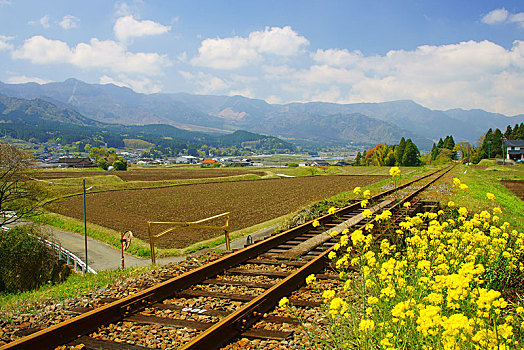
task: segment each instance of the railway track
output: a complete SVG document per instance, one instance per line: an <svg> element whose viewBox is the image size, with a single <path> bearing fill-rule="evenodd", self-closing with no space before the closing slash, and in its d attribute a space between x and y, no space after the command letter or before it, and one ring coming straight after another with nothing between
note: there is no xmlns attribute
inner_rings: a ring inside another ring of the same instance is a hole
<svg viewBox="0 0 524 350"><path fill-rule="evenodd" d="M360 202L356 202L317 219L320 226L316 227L311 221L253 244L245 248L222 257L210 263L172 278L166 277L163 282L118 300L106 300L106 304L95 309L76 310L81 314L66 321L41 330L0 347L0 350L15 349L52 349L62 345L71 346L82 344L88 349L132 349L139 350L158 347L141 345L141 334L156 333L159 325L168 331L161 333L163 348L196 349L218 349L239 338L284 340L293 333L289 330L274 330L257 327L260 322L278 324L292 324L295 320L270 313L282 297L291 295L303 285L307 276L317 273L317 278L336 281L338 277L325 269L330 265L327 256L336 242L329 233L335 230L339 232L346 228L353 230L361 227L367 222L363 217ZM404 202L411 201L410 216L417 212L436 210L437 203L419 201L416 197L451 169L447 168L421 177L396 188L381 193L371 198L372 210L377 213L387 209L393 212L392 225L398 220ZM290 297L290 302L299 307L317 307L320 303L314 300L307 300ZM119 341L110 340L105 336L110 329L117 329L123 334ZM385 232L375 232L375 240L381 240ZM126 342L126 333L133 333L132 342ZM183 336L176 332L169 333L169 329L182 329Z"/></svg>

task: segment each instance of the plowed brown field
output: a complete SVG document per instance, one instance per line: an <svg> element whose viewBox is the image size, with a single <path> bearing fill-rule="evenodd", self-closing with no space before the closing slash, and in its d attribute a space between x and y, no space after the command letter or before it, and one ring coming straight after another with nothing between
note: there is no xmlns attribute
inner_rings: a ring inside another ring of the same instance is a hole
<svg viewBox="0 0 524 350"><path fill-rule="evenodd" d="M226 168L228 169L214 168L209 169L203 168L164 168L160 169L131 169L127 171L111 171L113 172L91 170L93 171L38 171L31 173L31 176L38 179L80 178L101 175L116 175L124 181L154 181L165 180L188 179L207 178L222 177L247 174L255 174L261 176L265 175L265 171L246 169L242 169Z"/></svg>
<svg viewBox="0 0 524 350"><path fill-rule="evenodd" d="M513 193L522 200L524 200L524 181L520 180L501 180L502 184Z"/></svg>
<svg viewBox="0 0 524 350"><path fill-rule="evenodd" d="M130 230L141 239L148 240L146 221L194 221L226 212L231 212L231 231L245 228L287 214L313 201L332 196L338 193L351 190L356 186L364 186L385 178L384 176L318 176L223 183L200 184L143 190L132 190L87 194L87 217L89 222L121 231ZM162 237L157 244L160 248L183 248L193 243L224 234L222 232L184 229ZM61 214L81 219L83 215L82 196L76 196L54 203L52 209Z"/></svg>

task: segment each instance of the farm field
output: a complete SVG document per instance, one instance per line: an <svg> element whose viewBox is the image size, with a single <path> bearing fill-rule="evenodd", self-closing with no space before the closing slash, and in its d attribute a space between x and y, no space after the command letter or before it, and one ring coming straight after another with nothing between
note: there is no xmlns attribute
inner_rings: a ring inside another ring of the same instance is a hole
<svg viewBox="0 0 524 350"><path fill-rule="evenodd" d="M115 171L109 172L101 170L46 170L33 172L31 176L35 178L43 180L73 178L79 178L106 175L115 175L124 181L155 181L168 180L189 179L210 178L231 176L247 174L253 174L261 176L266 175L265 171L257 169L233 168L210 168L210 169L194 167L176 167L172 168L145 168L130 169L126 171Z"/></svg>
<svg viewBox="0 0 524 350"><path fill-rule="evenodd" d="M524 180L501 180L502 184L509 190L522 200L524 200Z"/></svg>
<svg viewBox="0 0 524 350"><path fill-rule="evenodd" d="M322 176L235 182L199 184L142 190L127 190L87 194L87 216L89 222L120 231L131 230L138 238L148 241L146 221L193 221L212 216L225 212L231 212L230 231L242 229L292 212L313 201L332 196L343 191L349 191L358 186L365 186L384 179L384 176L342 176ZM182 248L203 240L222 235L222 232L184 229L164 237L157 242L160 248ZM82 196L75 196L52 203L47 209L63 215L79 219L83 218Z"/></svg>

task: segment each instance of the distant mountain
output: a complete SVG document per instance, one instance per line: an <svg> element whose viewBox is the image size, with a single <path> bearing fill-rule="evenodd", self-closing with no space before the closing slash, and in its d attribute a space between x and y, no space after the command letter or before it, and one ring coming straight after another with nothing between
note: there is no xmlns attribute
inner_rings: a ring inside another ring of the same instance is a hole
<svg viewBox="0 0 524 350"><path fill-rule="evenodd" d="M53 103L59 108L71 108L85 116L99 122L130 125L167 124L183 129L225 134L241 129L256 133L266 133L291 140L312 141L319 143L355 144L396 143L402 136L411 138L423 149L428 149L433 141L452 134L457 142L465 141L474 142L490 128L504 129L508 125L523 122L524 115L510 117L481 110L466 111L458 109L442 111L428 109L412 101L396 101L381 103L340 104L317 102L310 103L270 104L265 101L238 96L193 95L185 93L168 94L160 93L150 95L137 93L128 88L112 85L88 84L72 78L64 82L43 84L30 83L22 84L0 84L0 94L23 98L38 98Z"/></svg>
<svg viewBox="0 0 524 350"><path fill-rule="evenodd" d="M85 117L73 109L59 107L49 102L39 98L31 100L9 97L0 95L0 119L6 121L8 120L15 123L23 123L35 125L37 123L44 121L74 124L84 126L100 126L103 124Z"/></svg>
<svg viewBox="0 0 524 350"><path fill-rule="evenodd" d="M296 148L291 144L272 136L262 135L240 130L225 135L209 134L179 129L175 126L164 124L130 125L113 124L105 123L88 118L73 109L60 107L39 97L31 100L0 95L0 128L7 132L13 137L26 140L33 139L42 142L52 139L61 138L64 144L70 144L76 142L90 143L95 145L99 142L104 142L110 147L123 147L125 138L132 138L141 139L160 146L180 149L200 146L204 144L215 147L228 147L235 146L241 148L247 146L260 150L283 149L292 151Z"/></svg>

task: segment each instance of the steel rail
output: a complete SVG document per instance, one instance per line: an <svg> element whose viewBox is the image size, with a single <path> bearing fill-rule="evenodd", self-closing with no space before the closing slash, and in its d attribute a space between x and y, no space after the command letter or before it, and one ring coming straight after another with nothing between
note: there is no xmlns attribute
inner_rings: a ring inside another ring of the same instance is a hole
<svg viewBox="0 0 524 350"><path fill-rule="evenodd" d="M178 292L223 272L228 269L255 257L285 242L313 229L313 219L303 224L256 243L212 262L134 294L95 309L12 342L1 346L0 350L23 349L52 349L94 331L100 326L123 320L128 315L141 311L146 307L174 296ZM245 318L244 311L248 306L254 310L266 310L272 302L273 307L278 300L265 294L271 290L286 296L294 289L290 286L304 279L308 273L301 269L287 278L282 286L276 285L241 309L229 316L241 321L244 327L253 323ZM441 169L394 188L375 195L369 200L377 200L439 172ZM358 202L338 210L333 214L328 214L316 219L323 224L335 218L337 214L343 214L360 207L360 203ZM304 266L317 271L323 266L322 259L326 254L322 254ZM209 329L215 329L229 319L229 317ZM233 322L233 330L238 328L237 322ZM220 337L226 338L225 334L221 332ZM235 337L238 332L233 332ZM262 311L250 311L256 313ZM213 346L208 349L217 348ZM203 336L209 332L204 332Z"/></svg>
<svg viewBox="0 0 524 350"><path fill-rule="evenodd" d="M281 298L288 295L302 285L308 275L317 273L327 267L329 260L326 256L334 249L331 247L305 265L290 275L282 281L254 299L250 302L209 328L180 349L182 350L217 349L227 344L230 340L239 336L248 328L261 319L263 314L274 308L278 303ZM398 209L403 202L410 200L439 179L454 167L450 167L441 174L393 206L390 210ZM433 175L439 171L430 174Z"/></svg>

